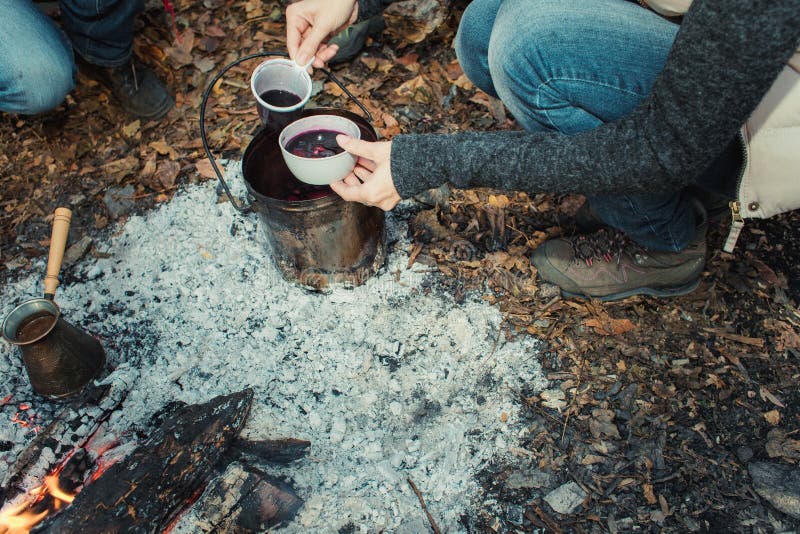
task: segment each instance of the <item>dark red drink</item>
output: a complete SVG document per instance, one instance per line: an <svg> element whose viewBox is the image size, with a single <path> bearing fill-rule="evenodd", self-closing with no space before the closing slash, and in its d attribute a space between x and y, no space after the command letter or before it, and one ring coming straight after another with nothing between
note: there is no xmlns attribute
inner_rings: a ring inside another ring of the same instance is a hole
<svg viewBox="0 0 800 534"><path fill-rule="evenodd" d="M321 158L333 156L344 152L344 149L340 147L336 141L336 136L342 134L342 132L327 130L311 130L302 133L292 138L286 145L286 150L292 154L300 157L311 158Z"/></svg>
<svg viewBox="0 0 800 534"><path fill-rule="evenodd" d="M291 202L319 199L333 194L332 189L326 185L316 185L306 184L295 180L294 184L288 184L280 199Z"/></svg>
<svg viewBox="0 0 800 534"><path fill-rule="evenodd" d="M257 109L262 123L267 126L270 130L279 131L292 122L298 119L302 116L303 111L302 106L292 111L275 111L258 102ZM269 90L260 94L259 97L262 101L276 108L286 108L294 106L301 102L301 97L291 92L283 90Z"/></svg>
<svg viewBox="0 0 800 534"><path fill-rule="evenodd" d="M264 102L274 107L283 108L295 106L301 102L301 97L291 92L283 90L273 89L275 90L269 90L264 92L259 95Z"/></svg>

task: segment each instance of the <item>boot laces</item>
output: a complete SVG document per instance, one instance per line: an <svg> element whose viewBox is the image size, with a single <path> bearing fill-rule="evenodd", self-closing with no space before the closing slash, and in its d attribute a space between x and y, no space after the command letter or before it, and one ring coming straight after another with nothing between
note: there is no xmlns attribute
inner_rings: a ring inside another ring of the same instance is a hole
<svg viewBox="0 0 800 534"><path fill-rule="evenodd" d="M619 230L602 229L592 234L576 236L570 240L573 250L575 260L584 263L589 266L593 264L595 259L601 259L609 263L615 261L618 266L624 252L628 252L635 257L645 252L643 248L632 241Z"/></svg>

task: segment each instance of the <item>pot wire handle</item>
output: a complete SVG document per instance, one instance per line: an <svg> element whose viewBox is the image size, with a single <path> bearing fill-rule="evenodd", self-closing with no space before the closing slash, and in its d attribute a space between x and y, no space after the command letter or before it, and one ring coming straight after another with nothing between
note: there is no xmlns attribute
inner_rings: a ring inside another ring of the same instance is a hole
<svg viewBox="0 0 800 534"><path fill-rule="evenodd" d="M250 204L245 205L236 201L225 179L214 158L209 145L205 129L205 113L208 99L216 83L232 68L246 61L256 58L278 56L285 57L289 57L288 53L282 52L260 52L241 57L235 60L222 68L213 78L204 92L200 109L200 129L201 139L205 153L210 162L215 173L226 194L234 208L241 213L246 214L253 210Z"/></svg>
<svg viewBox="0 0 800 534"><path fill-rule="evenodd" d="M373 119L372 115L362 103L356 98L332 72L324 68L317 69L327 76L329 80L333 81L363 112L370 123L372 123Z"/></svg>

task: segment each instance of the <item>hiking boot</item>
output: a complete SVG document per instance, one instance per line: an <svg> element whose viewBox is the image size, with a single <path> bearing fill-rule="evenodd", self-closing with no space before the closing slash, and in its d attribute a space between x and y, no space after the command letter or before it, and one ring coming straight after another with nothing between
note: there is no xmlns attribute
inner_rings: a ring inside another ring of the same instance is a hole
<svg viewBox="0 0 800 534"><path fill-rule="evenodd" d="M564 295L598 299L606 301L619 299L639 294L664 297L682 295L693 291L699 283L699 277L704 268L706 252L705 226L701 226L695 239L685 250L678 252L649 251L633 242L620 232L612 229L602 229L592 234L548 240L535 250L531 259L541 278L560 287Z"/></svg>
<svg viewBox="0 0 800 534"><path fill-rule="evenodd" d="M174 100L163 83L158 78L153 71L134 59L121 66L108 68L101 67L82 62L82 70L87 74L108 88L112 95L123 109L132 115L144 119L158 119L165 115L174 105Z"/></svg>
<svg viewBox="0 0 800 534"><path fill-rule="evenodd" d="M382 15L377 15L358 23L347 27L329 41L328 44L335 44L340 47L336 54L328 63L332 65L334 64L348 61L352 59L361 51L365 44L368 37L376 37L381 34L384 28L384 20Z"/></svg>

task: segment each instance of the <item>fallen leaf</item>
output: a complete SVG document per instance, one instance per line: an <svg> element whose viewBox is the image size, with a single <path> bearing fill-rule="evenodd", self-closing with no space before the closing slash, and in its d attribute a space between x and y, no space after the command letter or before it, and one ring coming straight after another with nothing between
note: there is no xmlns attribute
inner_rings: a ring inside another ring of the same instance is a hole
<svg viewBox="0 0 800 534"><path fill-rule="evenodd" d="M107 174L112 180L118 182L127 176L132 174L139 169L140 159L130 154L129 156L106 163L102 167L103 172Z"/></svg>
<svg viewBox="0 0 800 534"><path fill-rule="evenodd" d="M591 454L587 454L582 458L581 463L583 465L591 465L605 462L605 457L598 455Z"/></svg>
<svg viewBox="0 0 800 534"><path fill-rule="evenodd" d="M458 80L460 78L464 75L463 70L460 64L456 59L448 64L444 67L448 78L452 81Z"/></svg>
<svg viewBox="0 0 800 534"><path fill-rule="evenodd" d="M779 457L789 461L795 461L800 460L800 440L791 439L787 437L785 432L778 428L773 428L767 435L767 441L765 447L766 451L771 458Z"/></svg>
<svg viewBox="0 0 800 534"><path fill-rule="evenodd" d="M777 426L780 422L781 416L779 410L772 410L763 414L764 418L769 424L773 426Z"/></svg>
<svg viewBox="0 0 800 534"><path fill-rule="evenodd" d="M610 318L602 323L597 319L592 318L584 320L583 325L587 327L591 327L595 329L596 333L603 335L619 335L627 332L636 329L636 325L626 318L618 319L612 319Z"/></svg>
<svg viewBox="0 0 800 534"><path fill-rule="evenodd" d="M759 390L759 393L762 400L768 400L777 406L785 409L785 405L773 394L765 387L761 386Z"/></svg>
<svg viewBox="0 0 800 534"><path fill-rule="evenodd" d="M773 334L774 338L775 350L782 352L787 349L800 349L800 333L787 322L769 318L763 320L764 326Z"/></svg>
<svg viewBox="0 0 800 534"><path fill-rule="evenodd" d="M540 396L543 401L542 404L546 407L560 411L566 406L565 397L565 393L558 389L549 389L541 392Z"/></svg>
<svg viewBox="0 0 800 534"><path fill-rule="evenodd" d="M205 34L210 37L225 37L226 33L217 25L210 25L206 27Z"/></svg>
<svg viewBox="0 0 800 534"><path fill-rule="evenodd" d="M662 513L667 517L671 515L672 511L669 506L663 494L659 494L658 498Z"/></svg>
<svg viewBox="0 0 800 534"><path fill-rule="evenodd" d="M157 188L151 180L154 175L156 171L156 161L157 157L156 153L151 153L147 158L144 163L143 168L139 175L140 180L145 184L149 186L154 189Z"/></svg>
<svg viewBox="0 0 800 534"><path fill-rule="evenodd" d="M406 66L417 62L419 58L418 54L411 53L395 59L395 63Z"/></svg>
<svg viewBox="0 0 800 534"><path fill-rule="evenodd" d="M453 82L453 84L463 90L468 91L472 90L475 86L468 77L464 74L463 74Z"/></svg>
<svg viewBox="0 0 800 534"><path fill-rule="evenodd" d="M193 63L193 57L191 53L194 46L194 34L191 28L186 28L183 32L181 41L174 46L166 48L165 51L166 55L170 57L175 67L179 68Z"/></svg>
<svg viewBox="0 0 800 534"><path fill-rule="evenodd" d="M162 139L162 140L150 142L148 145L161 155L168 155L171 160L176 160L179 156L177 152Z"/></svg>
<svg viewBox="0 0 800 534"><path fill-rule="evenodd" d="M132 138L139 132L140 126L140 121L138 119L126 125L122 129L123 133L125 137Z"/></svg>
<svg viewBox="0 0 800 534"><path fill-rule="evenodd" d="M656 504L657 500L654 494L653 485L648 483L643 483L642 488L644 497L648 504L652 505Z"/></svg>
<svg viewBox="0 0 800 534"><path fill-rule="evenodd" d="M425 104L430 104L432 101L432 91L423 75L418 75L399 86L394 92L399 97L407 101L413 101Z"/></svg>
<svg viewBox="0 0 800 534"><path fill-rule="evenodd" d="M163 161L159 164L155 175L161 185L165 188L169 189L174 187L176 178L177 178L180 171L180 166L178 162L168 160L170 161Z"/></svg>
<svg viewBox="0 0 800 534"><path fill-rule="evenodd" d="M510 201L506 195L490 195L488 201L488 205L500 209L506 208L510 205Z"/></svg>
<svg viewBox="0 0 800 534"><path fill-rule="evenodd" d="M207 159L198 160L195 164L195 168L200 175L204 178L209 179L218 179L218 178L212 167L211 161ZM219 165L219 162L216 163Z"/></svg>
<svg viewBox="0 0 800 534"><path fill-rule="evenodd" d="M193 62L194 65L200 72L205 73L210 71L215 68L216 64L213 60L207 57L203 57Z"/></svg>
<svg viewBox="0 0 800 534"><path fill-rule="evenodd" d="M612 422L615 415L612 410L600 409L596 409L592 411L592 418L589 422L589 428L591 433L594 438L598 438L605 436L616 439L621 439L617 426Z"/></svg>

